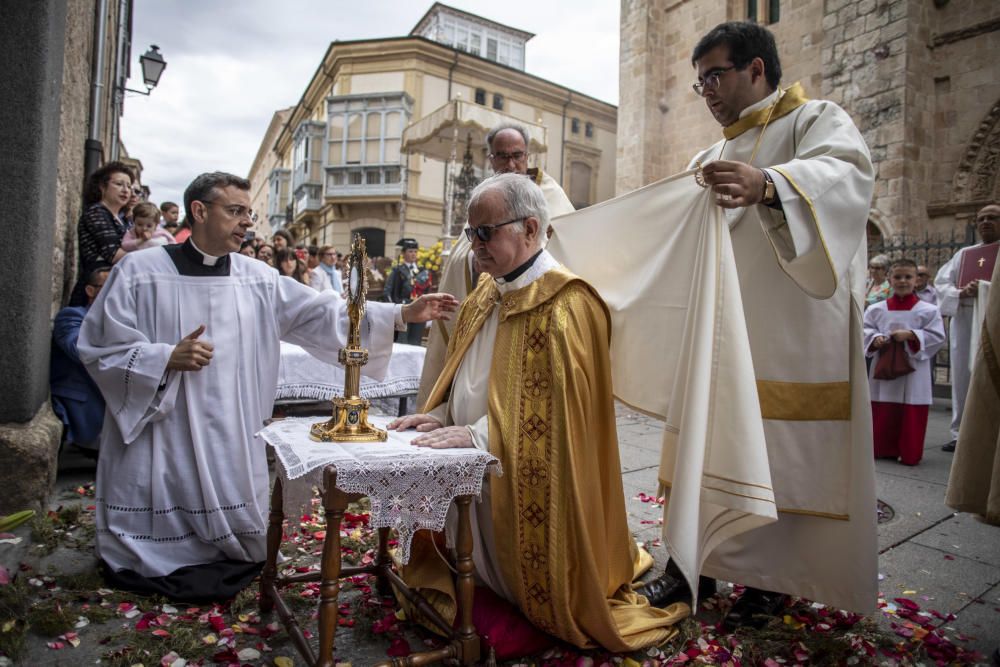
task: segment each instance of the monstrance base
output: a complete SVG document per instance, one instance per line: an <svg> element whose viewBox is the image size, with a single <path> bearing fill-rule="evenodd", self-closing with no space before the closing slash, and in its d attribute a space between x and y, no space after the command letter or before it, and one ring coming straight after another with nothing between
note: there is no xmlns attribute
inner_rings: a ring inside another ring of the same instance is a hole
<svg viewBox="0 0 1000 667"><path fill-rule="evenodd" d="M313 424L310 430L310 438L315 441L324 442L382 442L387 440L387 432L368 424L368 412L371 402L364 398L354 396L349 398L337 398L332 399L334 406L333 418L328 421Z"/></svg>

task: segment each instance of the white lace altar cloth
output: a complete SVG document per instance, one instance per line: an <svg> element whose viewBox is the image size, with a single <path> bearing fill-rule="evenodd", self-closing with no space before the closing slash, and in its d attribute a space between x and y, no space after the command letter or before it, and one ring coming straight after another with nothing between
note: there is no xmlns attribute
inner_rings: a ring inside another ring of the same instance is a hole
<svg viewBox="0 0 1000 667"><path fill-rule="evenodd" d="M500 461L486 451L474 448L432 449L413 446L409 443L420 434L413 430L404 432L389 431L388 441L369 443L333 443L312 441L309 437L310 426L320 420L315 417L277 420L258 434L273 447L281 465L278 472L282 475L285 516L294 524L301 515L300 508L309 504L315 486L323 487L323 469L330 464L337 468L336 485L342 492L366 494L371 504L370 525L374 528L388 527L396 530L398 538L398 558L404 563L408 562L413 534L420 529L443 531L449 507L456 496L480 494L486 471L501 475ZM384 428L393 418L385 416L370 416L372 425Z"/></svg>
<svg viewBox="0 0 1000 667"><path fill-rule="evenodd" d="M281 341L279 374L275 400L306 399L320 401L329 400L335 396L342 396L345 378L344 369L340 366L326 363L315 358L299 346ZM393 347L386 378L380 382L362 374L360 386L362 396L373 398L408 395L416 393L418 389L426 351L425 347L395 343Z"/></svg>

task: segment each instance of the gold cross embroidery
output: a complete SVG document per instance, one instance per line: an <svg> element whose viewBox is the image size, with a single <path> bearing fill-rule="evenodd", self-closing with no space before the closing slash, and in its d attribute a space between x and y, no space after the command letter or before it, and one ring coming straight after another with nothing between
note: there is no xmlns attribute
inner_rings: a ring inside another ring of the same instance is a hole
<svg viewBox="0 0 1000 667"><path fill-rule="evenodd" d="M980 258L978 261L978 265L981 269L984 266L985 260L984 258Z"/></svg>

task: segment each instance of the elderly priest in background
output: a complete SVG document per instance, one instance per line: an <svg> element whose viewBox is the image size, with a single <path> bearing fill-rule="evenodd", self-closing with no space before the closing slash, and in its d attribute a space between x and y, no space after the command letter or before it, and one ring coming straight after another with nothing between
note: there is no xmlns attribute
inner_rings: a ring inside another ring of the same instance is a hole
<svg viewBox="0 0 1000 667"><path fill-rule="evenodd" d="M491 167L495 174L511 173L524 175L540 186L546 202L550 218L574 211L574 207L565 193L552 176L539 168L528 168L530 138L524 126L513 124L502 124L490 130L486 137L486 146ZM439 289L453 295L461 302L474 289L480 270L474 264L474 257L470 241L461 234L452 247L445 264ZM416 404L421 405L425 402L443 367L449 340L453 330L453 321L442 321L432 327L428 336L427 349Z"/></svg>
<svg viewBox="0 0 1000 667"><path fill-rule="evenodd" d="M600 645L611 651L626 651L660 643L675 633L671 626L689 613L685 604L657 610L630 589L632 580L650 558L639 551L628 529L620 470L609 362L610 317L603 302L587 283L560 266L543 247L549 220L543 191L533 182L517 174L501 174L480 183L470 198L468 237L483 274L459 312L443 370L421 414L397 419L389 428L425 431L413 444L429 448L476 447L488 450L502 461L503 476L489 480L473 515L474 557L478 582L512 604L539 629L579 647ZM428 532L416 536L411 561L402 571L409 586L423 590L446 619L455 618L454 593L447 567Z"/></svg>
<svg viewBox="0 0 1000 667"><path fill-rule="evenodd" d="M104 395L107 406L97 477L97 550L106 579L115 587L182 600L225 600L250 583L264 562L269 483L264 444L256 435L272 412L279 367L279 340L294 342L327 363L336 363L339 349L346 344L348 321L346 303L335 291L318 292L237 251L256 216L250 208L249 180L219 172L199 175L185 190L184 204L192 235L185 243L132 252L117 264L83 323L78 346L80 358ZM374 303L368 304L365 330L371 354L365 373L378 378L386 373L394 329L405 329L405 323L443 317L458 304L448 295L427 295L406 306Z"/></svg>

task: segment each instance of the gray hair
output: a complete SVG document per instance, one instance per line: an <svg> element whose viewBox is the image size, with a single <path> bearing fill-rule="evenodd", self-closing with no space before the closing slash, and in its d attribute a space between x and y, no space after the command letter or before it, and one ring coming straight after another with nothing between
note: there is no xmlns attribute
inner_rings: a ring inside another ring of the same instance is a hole
<svg viewBox="0 0 1000 667"><path fill-rule="evenodd" d="M506 123L499 125L490 130L486 137L486 147L488 152L492 154L492 143L496 135L501 132L508 129L517 131L523 138L525 145L525 149L527 152L530 139L527 130L521 125L510 123Z"/></svg>
<svg viewBox="0 0 1000 667"><path fill-rule="evenodd" d="M188 185L184 193L184 203L186 220L194 221L191 209L192 202L197 201L207 202L212 200L216 197L215 189L234 186L242 190L249 191L251 186L249 180L226 172L210 172L200 174Z"/></svg>
<svg viewBox="0 0 1000 667"><path fill-rule="evenodd" d="M888 269L890 265L890 259L887 255L881 254L873 257L869 260L869 266L877 266L886 269Z"/></svg>
<svg viewBox="0 0 1000 667"><path fill-rule="evenodd" d="M541 189L532 179L525 175L512 173L506 173L493 176L482 181L471 193L468 205L470 209L478 204L479 200L487 192L497 190L503 198L506 208L506 219L519 219L523 221L510 225L520 233L525 231L523 219L534 216L539 222L538 235L539 247L543 247L547 239L547 231L549 224L549 216L546 199Z"/></svg>

